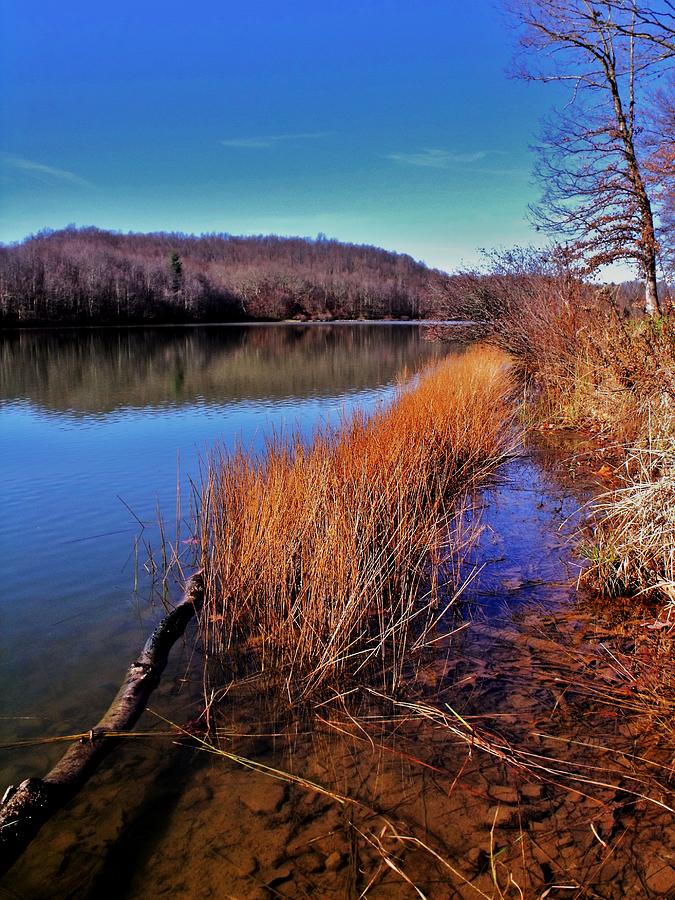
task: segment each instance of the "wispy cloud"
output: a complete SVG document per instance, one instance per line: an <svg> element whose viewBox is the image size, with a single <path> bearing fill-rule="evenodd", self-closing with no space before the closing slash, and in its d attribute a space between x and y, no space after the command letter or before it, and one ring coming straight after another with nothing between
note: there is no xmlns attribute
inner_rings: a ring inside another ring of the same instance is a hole
<svg viewBox="0 0 675 900"><path fill-rule="evenodd" d="M440 148L426 148L410 153L401 152L388 154L384 157L400 164L420 167L442 169L446 169L460 165L473 164L480 162L492 157L505 155L504 151L490 150L480 150L462 153L456 153Z"/></svg>
<svg viewBox="0 0 675 900"><path fill-rule="evenodd" d="M220 143L224 146L229 148L244 149L268 149L273 147L282 142L300 141L321 139L330 136L331 132L309 132L303 133L273 135L257 137L232 138L221 140Z"/></svg>
<svg viewBox="0 0 675 900"><path fill-rule="evenodd" d="M19 172L44 183L66 182L83 187L93 187L92 183L72 172L28 159L7 154L0 154L0 163L3 168Z"/></svg>

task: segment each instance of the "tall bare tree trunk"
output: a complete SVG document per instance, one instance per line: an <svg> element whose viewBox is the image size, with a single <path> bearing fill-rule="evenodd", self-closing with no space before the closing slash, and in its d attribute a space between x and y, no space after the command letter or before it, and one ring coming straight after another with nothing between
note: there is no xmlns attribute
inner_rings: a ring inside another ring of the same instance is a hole
<svg viewBox="0 0 675 900"><path fill-rule="evenodd" d="M634 82L635 74L633 54L631 50L630 93L629 113L627 117L621 97L614 58L604 62L605 75L612 97L616 122L623 146L627 169L627 178L632 187L639 208L640 231L640 247L645 285L645 313L650 316L658 315L661 310L658 295L656 264L657 241L655 231L653 211L637 155L634 139Z"/></svg>
<svg viewBox="0 0 675 900"><path fill-rule="evenodd" d="M655 316L661 314L661 307L658 296L656 268L653 264L645 274L645 303L644 310L647 316Z"/></svg>

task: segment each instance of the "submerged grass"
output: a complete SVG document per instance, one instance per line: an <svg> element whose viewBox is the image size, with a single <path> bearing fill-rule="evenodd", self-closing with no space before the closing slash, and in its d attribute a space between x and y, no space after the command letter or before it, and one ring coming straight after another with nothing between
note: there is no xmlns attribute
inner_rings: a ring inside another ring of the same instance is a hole
<svg viewBox="0 0 675 900"><path fill-rule="evenodd" d="M232 455L216 454L209 459L202 492L200 527L207 585L204 624L208 647L219 654L245 646L254 668L284 679L289 696L298 699L323 688L341 676L355 676L377 665L387 689L396 689L413 652L427 644L455 589L448 561L469 541L461 526L460 504L470 488L500 462L513 447L512 402L513 384L506 356L495 349L474 348L423 373L412 387L401 387L393 403L368 418L358 415L338 430L321 430L308 445L297 437L291 441L273 440L262 459L240 450Z"/></svg>

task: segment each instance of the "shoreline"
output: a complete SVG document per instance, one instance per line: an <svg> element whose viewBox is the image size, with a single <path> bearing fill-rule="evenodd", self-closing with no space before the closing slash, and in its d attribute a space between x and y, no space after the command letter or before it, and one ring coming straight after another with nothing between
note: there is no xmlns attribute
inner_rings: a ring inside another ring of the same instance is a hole
<svg viewBox="0 0 675 900"><path fill-rule="evenodd" d="M292 326L374 325L397 326L441 326L446 327L473 326L489 326L489 322L459 319L411 319L407 320L387 319L358 319L310 320L278 319L276 320L255 320L204 322L158 322L107 324L81 324L63 323L15 325L0 326L0 334L22 331L90 330L113 329L118 330L160 328L198 328L213 327L224 328L231 327Z"/></svg>

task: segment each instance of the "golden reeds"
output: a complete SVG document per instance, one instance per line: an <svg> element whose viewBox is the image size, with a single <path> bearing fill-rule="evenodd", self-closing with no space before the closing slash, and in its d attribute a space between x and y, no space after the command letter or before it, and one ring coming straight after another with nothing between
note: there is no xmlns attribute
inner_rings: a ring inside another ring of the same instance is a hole
<svg viewBox="0 0 675 900"><path fill-rule="evenodd" d="M257 668L285 678L289 694L297 698L322 687L341 673L356 674L378 661L390 689L398 683L413 647L420 648L442 612L442 601L451 602L446 567L458 501L476 480L491 470L511 448L513 439L510 369L502 352L475 347L462 355L449 358L420 377L414 386L400 389L393 403L368 418L358 414L338 431L321 430L311 442L274 440L260 460L245 452L211 455L203 485L200 524L207 588L204 621L209 647L219 652L246 647Z"/></svg>

